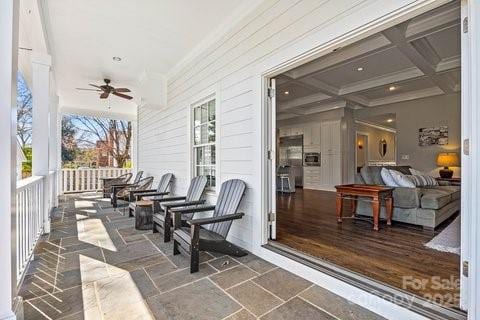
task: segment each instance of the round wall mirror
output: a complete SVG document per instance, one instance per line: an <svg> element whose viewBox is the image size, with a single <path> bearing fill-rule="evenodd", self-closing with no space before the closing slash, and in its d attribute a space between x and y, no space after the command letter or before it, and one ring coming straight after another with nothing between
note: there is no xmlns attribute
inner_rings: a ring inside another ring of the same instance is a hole
<svg viewBox="0 0 480 320"><path fill-rule="evenodd" d="M385 156L387 152L387 141L385 139L381 139L379 142L379 153L382 158L385 157Z"/></svg>

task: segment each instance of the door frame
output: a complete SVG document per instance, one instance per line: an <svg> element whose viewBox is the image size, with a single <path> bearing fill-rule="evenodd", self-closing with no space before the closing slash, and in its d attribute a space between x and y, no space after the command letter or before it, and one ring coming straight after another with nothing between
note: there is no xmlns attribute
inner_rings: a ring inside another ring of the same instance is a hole
<svg viewBox="0 0 480 320"><path fill-rule="evenodd" d="M476 4L474 0L461 0L462 22L467 16L469 29L468 34L462 34L462 144L462 191L468 188L469 192L462 192L462 215L466 216L469 224L467 232L463 232L467 225L462 223L462 260L469 259L470 266L469 278L462 277L462 290L468 286L468 296L460 303L469 310L469 318L480 317L480 308L475 305L477 297L480 297L480 275L474 274L480 267L480 236L476 235L474 231L480 229L480 218L471 214L480 203L472 195L480 191L480 148L476 150L469 147L480 140L480 128L472 125L480 121L480 110L470 107L480 100L480 92L475 92L480 74L480 65L469 56L480 56L480 25L480 5ZM326 43L322 43L317 47L307 52L294 54L290 51L288 56L281 58L274 59L277 63L270 65L265 62L258 66L257 86L254 91L259 94L259 120L257 124L260 130L259 135L261 141L259 153L261 161L258 169L261 191L259 198L259 207L261 211L261 224L256 229L260 246L267 246L269 237L267 212L268 205L267 200L271 194L266 178L267 158L267 147L264 140L268 137L267 126L269 120L267 114L268 95L266 93L270 79L284 72L323 56L337 49L358 41L380 31L446 4L451 1L431 1L425 0L414 3L406 9L398 9L384 18L365 24L363 28L358 28ZM286 262L286 260L261 250L273 260ZM468 42L468 53L464 53L464 42ZM299 273L308 274L310 278L315 278L307 272L301 272L298 267ZM468 248L468 256L463 254L464 248ZM464 171L471 171L468 178ZM470 70L464 73L466 69Z"/></svg>

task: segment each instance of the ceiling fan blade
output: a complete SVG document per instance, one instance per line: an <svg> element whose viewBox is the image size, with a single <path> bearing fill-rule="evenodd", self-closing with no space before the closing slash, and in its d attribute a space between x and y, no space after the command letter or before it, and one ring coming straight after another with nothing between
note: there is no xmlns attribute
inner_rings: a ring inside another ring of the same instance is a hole
<svg viewBox="0 0 480 320"><path fill-rule="evenodd" d="M104 92L100 95L100 99L104 99L108 98L109 94L109 92Z"/></svg>
<svg viewBox="0 0 480 320"><path fill-rule="evenodd" d="M131 90L127 88L116 88L115 87L114 92L131 92Z"/></svg>
<svg viewBox="0 0 480 320"><path fill-rule="evenodd" d="M134 97L132 97L121 93L113 92L113 95L117 95L116 96L130 100Z"/></svg>
<svg viewBox="0 0 480 320"><path fill-rule="evenodd" d="M92 84L89 84L89 85L98 89L102 89L100 86Z"/></svg>
<svg viewBox="0 0 480 320"><path fill-rule="evenodd" d="M81 88L74 88L78 90L89 91L101 92L102 90L95 89Z"/></svg>

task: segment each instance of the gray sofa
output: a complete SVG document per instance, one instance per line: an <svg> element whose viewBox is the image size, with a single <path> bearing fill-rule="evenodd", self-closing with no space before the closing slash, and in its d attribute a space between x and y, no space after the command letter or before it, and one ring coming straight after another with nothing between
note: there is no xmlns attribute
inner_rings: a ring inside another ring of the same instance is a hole
<svg viewBox="0 0 480 320"><path fill-rule="evenodd" d="M434 229L444 221L460 210L460 186L455 186L441 185L439 186L424 188L415 188L395 187L393 194L393 201L394 205L393 216L393 221L397 221L421 226L425 229ZM382 167L378 166L367 166L362 168L355 178L355 183L360 184L364 184L385 185L380 174ZM372 216L372 208L370 203L363 201L358 201L356 215ZM410 166L395 166L385 168L396 170L405 174L410 174ZM385 206L381 206L381 217L386 218Z"/></svg>

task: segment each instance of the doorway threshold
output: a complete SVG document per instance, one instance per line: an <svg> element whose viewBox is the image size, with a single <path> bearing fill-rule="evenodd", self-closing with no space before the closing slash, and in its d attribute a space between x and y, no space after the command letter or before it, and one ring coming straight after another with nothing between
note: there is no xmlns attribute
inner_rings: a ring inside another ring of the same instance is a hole
<svg viewBox="0 0 480 320"><path fill-rule="evenodd" d="M388 301L421 315L429 319L442 320L467 320L467 313L460 310L445 307L414 295L408 292L377 281L326 261L301 252L279 243L276 241L270 241L262 247L274 252L339 280Z"/></svg>

